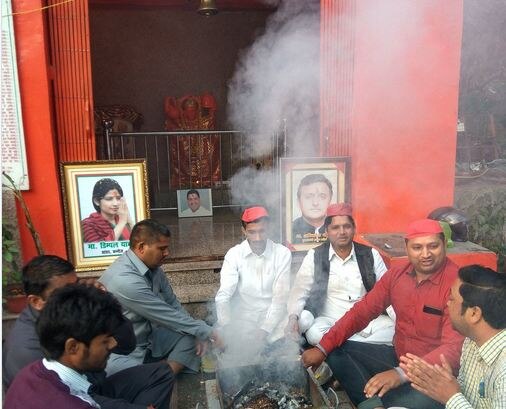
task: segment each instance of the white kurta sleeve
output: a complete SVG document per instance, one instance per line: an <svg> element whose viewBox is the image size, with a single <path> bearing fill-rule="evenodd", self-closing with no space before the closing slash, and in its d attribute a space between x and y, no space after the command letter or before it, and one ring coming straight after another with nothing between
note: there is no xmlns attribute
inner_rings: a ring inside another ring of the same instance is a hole
<svg viewBox="0 0 506 409"><path fill-rule="evenodd" d="M275 263L274 268L276 268L272 291L272 300L263 323L260 328L270 334L276 327L279 323L286 315L286 309L288 296L290 288L291 252L285 247L281 245L275 245Z"/></svg>
<svg viewBox="0 0 506 409"><path fill-rule="evenodd" d="M289 315L294 314L299 316L303 309L308 298L314 282L314 250L310 249L304 259L297 273L293 287L290 292L287 305Z"/></svg>
<svg viewBox="0 0 506 409"><path fill-rule="evenodd" d="M235 293L239 278L239 275L237 259L233 251L229 251L225 256L221 271L220 272L220 287L216 295L215 300L217 315L217 322L219 326L223 326L229 323L231 318L230 301L234 293Z"/></svg>
<svg viewBox="0 0 506 409"><path fill-rule="evenodd" d="M374 261L374 272L376 276L376 281L380 281L379 280L384 274L387 270L386 266L380 254L375 248L371 249Z"/></svg>

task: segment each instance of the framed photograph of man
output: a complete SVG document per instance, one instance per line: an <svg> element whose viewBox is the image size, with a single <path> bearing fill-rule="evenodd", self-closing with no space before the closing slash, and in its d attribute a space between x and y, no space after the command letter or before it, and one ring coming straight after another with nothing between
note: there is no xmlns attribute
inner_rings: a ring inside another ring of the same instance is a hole
<svg viewBox="0 0 506 409"><path fill-rule="evenodd" d="M118 160L116 161L69 162L61 163L60 167L66 227L67 243L70 258L78 271L100 270L106 268L119 255L129 248L130 232L135 223L149 217L149 202L148 198L146 164L144 160Z"/></svg>
<svg viewBox="0 0 506 409"><path fill-rule="evenodd" d="M282 197L282 208L284 212L282 223L283 241L290 244L297 251L305 251L318 245L327 239L324 224L326 209L330 203L343 202L349 202L350 196L350 157L333 157L331 158L280 158Z"/></svg>
<svg viewBox="0 0 506 409"><path fill-rule="evenodd" d="M200 217L211 216L213 215L212 206L212 194L211 189L187 189L185 190L177 190L178 214L179 218L194 217Z"/></svg>

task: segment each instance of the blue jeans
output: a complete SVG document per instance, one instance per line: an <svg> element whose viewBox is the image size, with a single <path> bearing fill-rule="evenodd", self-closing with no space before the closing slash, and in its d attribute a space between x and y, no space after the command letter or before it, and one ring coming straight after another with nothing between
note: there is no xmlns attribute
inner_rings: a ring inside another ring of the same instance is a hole
<svg viewBox="0 0 506 409"><path fill-rule="evenodd" d="M399 363L394 348L388 345L367 344L363 342L347 341L340 348L336 348L328 357L326 361L332 370L334 375L355 405L367 399L364 393L365 384L374 375L397 367ZM444 406L425 395L412 388L408 382L396 388L388 391L381 399L386 409L391 406L403 406L412 409L435 409L444 408Z"/></svg>

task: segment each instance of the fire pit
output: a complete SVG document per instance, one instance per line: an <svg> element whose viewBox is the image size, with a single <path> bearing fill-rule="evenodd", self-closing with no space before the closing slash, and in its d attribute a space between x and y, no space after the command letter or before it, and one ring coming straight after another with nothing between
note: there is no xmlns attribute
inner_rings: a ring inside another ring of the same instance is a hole
<svg viewBox="0 0 506 409"><path fill-rule="evenodd" d="M331 390L331 400L315 380L303 367L300 360L288 360L284 359L268 363L223 368L218 366L216 374L216 384L219 401L222 409L293 409L316 408L336 408L338 403L337 395Z"/></svg>

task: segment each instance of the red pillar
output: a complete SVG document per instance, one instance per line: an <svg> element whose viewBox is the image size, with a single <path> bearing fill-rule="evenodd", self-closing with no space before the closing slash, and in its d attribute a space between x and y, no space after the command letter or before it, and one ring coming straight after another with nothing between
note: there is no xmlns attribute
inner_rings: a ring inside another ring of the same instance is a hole
<svg viewBox="0 0 506 409"><path fill-rule="evenodd" d="M58 160L53 135L53 127L51 119L50 86L48 75L47 47L44 23L45 19L44 10L30 13L14 15L14 24L20 91L30 186L30 190L23 193L33 219L34 224L39 233L46 254L53 254L66 257L64 221L59 183ZM20 227L23 261L27 261L37 254L30 234L25 225L23 213L18 209L18 218L20 222ZM12 3L14 13L43 7L47 3L40 0L19 0Z"/></svg>
<svg viewBox="0 0 506 409"><path fill-rule="evenodd" d="M436 1L370 0L342 0L334 2L322 0L322 22L335 31L330 38L322 32L322 47L334 40L336 44L330 53L322 53L322 70L326 70L331 82L322 85L322 94L327 102L321 106L321 122L322 136L329 134L329 155L349 153L352 159L352 199L358 227L361 232L402 232L410 221L427 216L434 208L453 204L458 99L463 0ZM351 43L352 53L340 55L341 50L347 50ZM336 106L348 106L348 111L336 110ZM335 120L344 115L351 131L345 122ZM350 72L349 64L353 67L351 76L343 76ZM339 8L336 3L348 6Z"/></svg>

